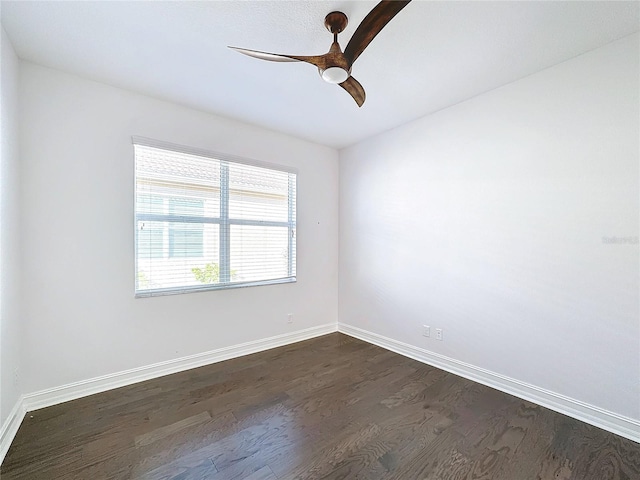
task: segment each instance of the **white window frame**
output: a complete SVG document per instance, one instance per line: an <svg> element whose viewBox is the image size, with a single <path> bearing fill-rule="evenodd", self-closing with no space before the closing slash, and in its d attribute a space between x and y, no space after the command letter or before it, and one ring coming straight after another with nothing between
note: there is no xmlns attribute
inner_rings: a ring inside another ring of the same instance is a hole
<svg viewBox="0 0 640 480"><path fill-rule="evenodd" d="M135 208L138 196L134 154L134 225L135 239L134 254L135 298L189 293L216 290L297 282L295 258L292 253L296 251L296 216L297 208L294 204L294 199L297 195L297 169L209 151L137 136L133 136L131 142L135 145L152 147L178 153L188 154L213 159L220 162L220 217L178 216L167 214L137 213ZM138 290L138 221L189 223L187 222L219 224L219 256L220 284L208 284L200 286L188 286ZM267 226L288 227L288 276L283 278L255 281L231 282L230 253L230 225ZM288 221L249 220L229 218L229 171L228 167L230 163L254 166L287 173L289 174L288 197Z"/></svg>

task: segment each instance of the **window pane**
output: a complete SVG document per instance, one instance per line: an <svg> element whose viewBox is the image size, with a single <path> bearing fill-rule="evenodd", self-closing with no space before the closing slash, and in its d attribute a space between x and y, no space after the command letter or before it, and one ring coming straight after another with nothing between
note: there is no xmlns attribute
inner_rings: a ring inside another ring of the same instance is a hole
<svg viewBox="0 0 640 480"><path fill-rule="evenodd" d="M163 247L164 226L162 222L151 222L139 221L137 231L137 252L138 258L161 258L164 256Z"/></svg>
<svg viewBox="0 0 640 480"><path fill-rule="evenodd" d="M231 273L232 281L252 281L282 278L288 277L288 227L271 227L236 225L231 225L230 247L231 253Z"/></svg>
<svg viewBox="0 0 640 480"><path fill-rule="evenodd" d="M191 246L188 234L182 235L188 231L180 231L185 225L168 222L158 222L159 225L163 225L166 238L163 245L159 242L153 245L152 255L145 256L138 254L137 269L138 290L141 291L153 289L179 287L200 286L219 283L219 226L215 224L189 224L198 229L200 242L198 242L199 256L188 255L184 253L194 253L197 247ZM181 247L177 254L172 255L169 239L169 232L180 232L182 237L182 245L175 244L174 248Z"/></svg>
<svg viewBox="0 0 640 480"><path fill-rule="evenodd" d="M245 191L231 190L229 193L229 217L233 219L248 219L268 221L277 221L286 222L288 214L288 203L287 196L271 196L260 194L253 194Z"/></svg>
<svg viewBox="0 0 640 480"><path fill-rule="evenodd" d="M203 230L202 225L192 224L181 224L173 223L169 230L169 257L203 257Z"/></svg>
<svg viewBox="0 0 640 480"><path fill-rule="evenodd" d="M136 200L136 209L137 213L156 214L164 214L164 198L158 195L154 195L148 190L144 193L141 191L138 192Z"/></svg>
<svg viewBox="0 0 640 480"><path fill-rule="evenodd" d="M287 222L288 218L288 183L289 173L271 170L264 168L230 163L229 168L229 217L233 219L246 219Z"/></svg>
<svg viewBox="0 0 640 480"><path fill-rule="evenodd" d="M154 204L149 207L142 203L136 205L136 213L173 214L179 215L200 216L219 218L220 214L220 164L218 160L143 146L135 145L136 169L136 185L137 199L150 198L145 202ZM174 211L170 212L171 206L166 203L168 198L183 199L185 203L182 207L174 204ZM188 205L190 201L201 202L198 207L192 208ZM156 204L157 198L161 198L165 201L162 206Z"/></svg>
<svg viewBox="0 0 640 480"><path fill-rule="evenodd" d="M204 212L204 201L190 198L169 198L169 215L190 216L203 216Z"/></svg>
<svg viewBox="0 0 640 480"><path fill-rule="evenodd" d="M169 257L203 257L203 231L202 224L188 223L171 223L169 230ZM180 198L169 198L169 214L173 216L195 216L202 217L204 213L204 202L199 200Z"/></svg>

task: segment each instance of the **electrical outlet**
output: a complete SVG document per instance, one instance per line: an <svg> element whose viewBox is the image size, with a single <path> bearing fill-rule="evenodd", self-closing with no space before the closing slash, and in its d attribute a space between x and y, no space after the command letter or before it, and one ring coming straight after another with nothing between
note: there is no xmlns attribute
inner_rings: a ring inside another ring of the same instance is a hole
<svg viewBox="0 0 640 480"><path fill-rule="evenodd" d="M293 313L292 315L291 313L287 315L287 323L291 324L292 322L293 324Z"/></svg>
<svg viewBox="0 0 640 480"><path fill-rule="evenodd" d="M443 330L439 328L437 329L436 330L436 339L440 341L444 340L443 339Z"/></svg>
<svg viewBox="0 0 640 480"><path fill-rule="evenodd" d="M430 337L430 326L424 325L423 326L423 331L422 335L425 337Z"/></svg>

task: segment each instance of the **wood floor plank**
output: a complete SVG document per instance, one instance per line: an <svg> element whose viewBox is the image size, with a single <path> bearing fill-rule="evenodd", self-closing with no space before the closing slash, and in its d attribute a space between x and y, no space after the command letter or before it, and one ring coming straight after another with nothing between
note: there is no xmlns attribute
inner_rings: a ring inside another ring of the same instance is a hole
<svg viewBox="0 0 640 480"><path fill-rule="evenodd" d="M135 437L134 442L137 447L148 445L156 441L188 427L204 422L211 419L211 415L206 411L200 413L200 414L188 417L160 428L155 429L147 433Z"/></svg>
<svg viewBox="0 0 640 480"><path fill-rule="evenodd" d="M256 471L252 474L246 477L243 477L243 480L277 480L271 469L267 466ZM226 479L227 477L223 477Z"/></svg>
<svg viewBox="0 0 640 480"><path fill-rule="evenodd" d="M544 408L338 333L136 384L29 413L22 425L0 469L1 480L292 480L331 479L406 480L640 480L640 445Z"/></svg>
<svg viewBox="0 0 640 480"><path fill-rule="evenodd" d="M172 434L149 445L135 448L135 454L131 459L132 466L131 470L133 477L142 475L166 465L180 460L225 436L225 433L236 426L238 422L230 411L212 418L209 422L201 423ZM207 455L203 456L203 461L208 459Z"/></svg>

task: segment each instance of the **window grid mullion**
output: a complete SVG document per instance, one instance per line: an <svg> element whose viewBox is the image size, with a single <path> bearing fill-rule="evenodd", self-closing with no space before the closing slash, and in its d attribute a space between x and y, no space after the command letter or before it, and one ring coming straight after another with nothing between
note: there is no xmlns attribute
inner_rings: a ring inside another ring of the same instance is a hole
<svg viewBox="0 0 640 480"><path fill-rule="evenodd" d="M194 216L184 216L164 214L136 214L136 221L155 222L186 223L195 223L197 224L204 223L221 224L221 218Z"/></svg>
<svg viewBox="0 0 640 480"><path fill-rule="evenodd" d="M290 222L280 221L257 220L245 219L236 219L230 218L228 221L230 225L258 226L265 227L283 227L287 228L291 225Z"/></svg>
<svg viewBox="0 0 640 480"><path fill-rule="evenodd" d="M221 283L230 283L230 234L229 211L229 167L228 162L220 161L220 230L219 271Z"/></svg>

